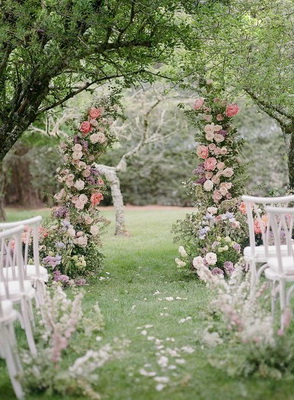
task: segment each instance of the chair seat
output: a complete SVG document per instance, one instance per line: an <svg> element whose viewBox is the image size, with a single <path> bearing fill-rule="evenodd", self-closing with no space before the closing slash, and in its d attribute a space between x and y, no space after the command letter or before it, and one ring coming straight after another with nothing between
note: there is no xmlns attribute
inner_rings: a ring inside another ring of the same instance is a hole
<svg viewBox="0 0 294 400"><path fill-rule="evenodd" d="M1 316L0 317L0 322L1 320L9 317L14 313L13 304L10 300L3 300L1 302L2 314L2 319Z"/></svg>
<svg viewBox="0 0 294 400"><path fill-rule="evenodd" d="M287 279L291 277L294 279L294 261L293 257L287 256L282 257L283 272L283 276ZM269 257L267 263L268 267L270 267L265 270L266 277L270 279L274 279L274 276L279 277L280 277L278 265L278 259L275 257Z"/></svg>
<svg viewBox="0 0 294 400"><path fill-rule="evenodd" d="M245 247L244 252L244 257L245 259L254 258L256 262L260 262L263 263L267 261L267 259L265 253L265 246L256 246L253 254L250 246L247 247ZM273 244L272 246L268 246L268 255L271 256L276 254L276 248ZM287 246L285 245L281 245L282 255L287 253Z"/></svg>
<svg viewBox="0 0 294 400"><path fill-rule="evenodd" d="M20 289L20 283L17 281L9 281L8 284L9 299L13 301L17 300L24 294L31 299L34 297L35 291L30 281L26 280L25 282L24 280L24 291L23 293ZM7 299L4 282L0 282L0 299Z"/></svg>
<svg viewBox="0 0 294 400"><path fill-rule="evenodd" d="M48 274L47 269L41 266L39 266L39 277L37 274L35 265L28 265L25 267L26 275L26 279L34 280L35 278L39 278L45 282L49 281L48 280ZM9 280L14 280L12 267L7 267L4 271L5 277ZM18 278L18 271L16 268L16 278Z"/></svg>

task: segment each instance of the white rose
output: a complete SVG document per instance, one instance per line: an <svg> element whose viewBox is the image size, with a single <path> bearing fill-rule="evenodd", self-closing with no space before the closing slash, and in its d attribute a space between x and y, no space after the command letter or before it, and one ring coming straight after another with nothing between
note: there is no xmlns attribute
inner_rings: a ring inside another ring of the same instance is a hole
<svg viewBox="0 0 294 400"><path fill-rule="evenodd" d="M206 260L207 264L211 265L215 265L217 261L217 255L215 253L211 252L207 253L205 257L205 262Z"/></svg>
<svg viewBox="0 0 294 400"><path fill-rule="evenodd" d="M70 236L74 237L76 232L75 231L73 228L69 228L68 231L67 231Z"/></svg>
<svg viewBox="0 0 294 400"><path fill-rule="evenodd" d="M73 151L76 152L81 152L82 150L82 146L79 144L75 144L73 147Z"/></svg>
<svg viewBox="0 0 294 400"><path fill-rule="evenodd" d="M99 232L99 226L95 225L93 225L92 227L91 225L90 231L93 236L96 236Z"/></svg>
<svg viewBox="0 0 294 400"><path fill-rule="evenodd" d="M80 179L76 181L74 185L77 190L83 190L85 185L84 181L83 181Z"/></svg>
<svg viewBox="0 0 294 400"><path fill-rule="evenodd" d="M213 141L214 137L214 133L212 132L207 132L205 136L206 140L211 141Z"/></svg>
<svg viewBox="0 0 294 400"><path fill-rule="evenodd" d="M200 256L198 256L194 258L192 264L193 262L193 266L196 268L200 266L203 266L204 264L204 259Z"/></svg>
<svg viewBox="0 0 294 400"><path fill-rule="evenodd" d="M85 177L89 177L91 173L90 170L91 169L85 169L82 173L83 176Z"/></svg>
<svg viewBox="0 0 294 400"><path fill-rule="evenodd" d="M183 246L180 246L178 250L181 256L183 257L187 257L188 256L186 251Z"/></svg>
<svg viewBox="0 0 294 400"><path fill-rule="evenodd" d="M224 136L220 134L216 134L218 133L214 134L214 140L218 143L220 143L224 141Z"/></svg>
<svg viewBox="0 0 294 400"><path fill-rule="evenodd" d="M80 202L85 203L83 204L87 203L88 199L88 198L85 194L81 194L79 197Z"/></svg>
<svg viewBox="0 0 294 400"><path fill-rule="evenodd" d="M223 176L227 177L231 177L234 173L233 169L231 168L228 168L224 169L222 173L223 175Z"/></svg>
<svg viewBox="0 0 294 400"><path fill-rule="evenodd" d="M211 191L213 188L213 182L210 180L206 180L204 183L203 187L205 191Z"/></svg>

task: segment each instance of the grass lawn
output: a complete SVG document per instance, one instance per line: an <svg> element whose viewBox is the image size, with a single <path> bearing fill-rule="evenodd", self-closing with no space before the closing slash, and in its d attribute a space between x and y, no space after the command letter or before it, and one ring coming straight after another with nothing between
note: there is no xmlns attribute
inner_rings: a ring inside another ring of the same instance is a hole
<svg viewBox="0 0 294 400"><path fill-rule="evenodd" d="M104 215L111 219L112 223L104 239L105 268L101 273L103 280L98 279L85 288L84 308L89 309L98 301L106 322L105 328L101 335L103 345L122 335L132 341L122 359L112 361L100 370L97 388L103 400L227 400L249 399L286 400L294 399L293 382L285 379L278 381L258 378L238 379L228 377L226 373L210 366L207 359L207 352L197 341L198 332L204 329L206 307L209 300L206 288L194 279L178 271L174 262L178 246L172 242L171 225L179 218L184 218L186 209L159 210L139 209L127 211L127 222L131 234L129 238L112 236L114 229L113 222L114 218L113 211L103 211ZM14 398L3 362L0 362L0 400L6 400ZM141 369L156 372L157 376L170 378L167 386L161 391L156 390L157 383L152 377L144 376L140 373ZM9 220L37 215L31 212L25 214L8 211ZM59 396L41 394L29 395L26 399L60 399ZM163 371L157 361L162 364L175 367ZM97 347L96 337L92 337L92 344ZM191 346L195 352L190 353Z"/></svg>

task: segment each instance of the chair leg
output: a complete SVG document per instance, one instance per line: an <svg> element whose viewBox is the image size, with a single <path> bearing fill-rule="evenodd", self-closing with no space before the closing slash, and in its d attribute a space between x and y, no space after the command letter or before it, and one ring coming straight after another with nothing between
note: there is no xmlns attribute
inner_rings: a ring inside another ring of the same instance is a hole
<svg viewBox="0 0 294 400"><path fill-rule="evenodd" d="M285 326L284 319L284 314L286 307L286 294L285 281L282 279L280 279L279 283L280 301L281 320L281 329L284 330L284 324Z"/></svg>
<svg viewBox="0 0 294 400"><path fill-rule="evenodd" d="M21 302L21 312L23 319L24 323L24 327L29 347L30 350L32 355L37 355L37 350L35 344L34 337L33 339L32 327L30 317L30 313L28 301L24 298L23 298Z"/></svg>
<svg viewBox="0 0 294 400"><path fill-rule="evenodd" d="M11 323L6 327L2 327L5 329L1 329L1 344L4 343L4 353L8 371L10 378L15 394L18 399L24 399L24 393L21 385L17 377L22 371L18 357L14 350L14 346L11 342L10 332L12 323Z"/></svg>

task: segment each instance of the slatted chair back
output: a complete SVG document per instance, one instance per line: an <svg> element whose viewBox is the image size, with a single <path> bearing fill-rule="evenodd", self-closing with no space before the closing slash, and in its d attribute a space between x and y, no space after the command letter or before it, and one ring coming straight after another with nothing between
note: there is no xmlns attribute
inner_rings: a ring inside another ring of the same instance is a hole
<svg viewBox="0 0 294 400"><path fill-rule="evenodd" d="M256 234L260 234L261 242L259 245L264 245L265 257L266 259L269 255L268 253L269 247L273 242L272 231L271 233L269 218L266 211L267 207L273 207L286 208L293 204L294 204L294 195L285 196L281 197L259 197L243 195L241 200L246 204L247 222L248 220L249 237L251 252L253 256L256 254L256 247L259 247L256 243Z"/></svg>
<svg viewBox="0 0 294 400"><path fill-rule="evenodd" d="M277 271L280 276L288 275L290 274L294 275L294 249L293 244L294 212L294 208L266 207L266 212L268 213L270 225L270 230L272 231L274 239L274 243L276 250L276 254L277 264L278 268Z"/></svg>
<svg viewBox="0 0 294 400"><path fill-rule="evenodd" d="M42 218L41 216L37 216L32 218L20 221L7 223L0 223L0 230L4 230L16 227L20 225L24 225L24 231L22 235L22 241L23 261L25 278L28 279L26 266L29 264L32 257L32 262L35 266L36 270L36 275L39 276L40 274L39 246L39 232L41 224Z"/></svg>
<svg viewBox="0 0 294 400"><path fill-rule="evenodd" d="M9 283L11 280L11 270L14 279L18 284L19 293L25 293L24 282L24 272L22 250L22 235L24 231L24 225L19 225L19 226L0 232L0 293L2 298L11 299L15 294L12 290L11 286Z"/></svg>

